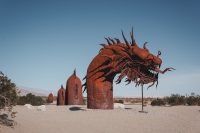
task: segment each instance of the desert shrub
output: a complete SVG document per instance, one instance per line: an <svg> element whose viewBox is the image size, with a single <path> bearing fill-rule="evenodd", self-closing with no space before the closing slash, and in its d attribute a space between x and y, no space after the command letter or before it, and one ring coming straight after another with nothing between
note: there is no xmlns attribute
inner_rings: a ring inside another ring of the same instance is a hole
<svg viewBox="0 0 200 133"><path fill-rule="evenodd" d="M3 98L4 96L7 100L8 99L10 105L16 105L17 94L16 87L15 83L14 83L6 76L1 72L0 73L0 95L2 96L1 100L0 101L0 108L1 108L5 107L4 102L4 98Z"/></svg>
<svg viewBox="0 0 200 133"><path fill-rule="evenodd" d="M200 107L200 97L198 96L190 96L186 98L186 101L187 105L191 106L192 105L199 105Z"/></svg>
<svg viewBox="0 0 200 133"><path fill-rule="evenodd" d="M157 99L152 100L151 105L154 106L162 106L166 104L166 102L162 99L157 98Z"/></svg>
<svg viewBox="0 0 200 133"><path fill-rule="evenodd" d="M45 101L42 97L33 95L33 94L30 93L25 96L23 96L19 97L17 104L19 105L23 105L28 104L35 105L36 106L45 104Z"/></svg>
<svg viewBox="0 0 200 133"><path fill-rule="evenodd" d="M173 106L174 105L185 105L186 103L185 96L182 96L178 94L173 94L169 97L165 97L165 100L168 104Z"/></svg>
<svg viewBox="0 0 200 133"><path fill-rule="evenodd" d="M17 94L16 87L15 83L14 83L6 76L0 71L0 124L3 125L10 126L14 126L14 121L11 119L9 118L14 118L16 113L17 112L13 112L12 109L13 105L16 105Z"/></svg>
<svg viewBox="0 0 200 133"><path fill-rule="evenodd" d="M197 98L198 100L197 105L200 106L200 96L198 94Z"/></svg>
<svg viewBox="0 0 200 133"><path fill-rule="evenodd" d="M125 102L121 99L115 99L114 101L115 103L119 103L123 104Z"/></svg>
<svg viewBox="0 0 200 133"><path fill-rule="evenodd" d="M182 96L178 94L172 94L172 95L168 97L164 97L163 99L154 99L151 103L152 106L158 106L168 104L172 106L179 105L187 105L191 106L192 105L196 105L200 106L200 96L198 95L193 94L195 93L190 93L192 94L188 97Z"/></svg>

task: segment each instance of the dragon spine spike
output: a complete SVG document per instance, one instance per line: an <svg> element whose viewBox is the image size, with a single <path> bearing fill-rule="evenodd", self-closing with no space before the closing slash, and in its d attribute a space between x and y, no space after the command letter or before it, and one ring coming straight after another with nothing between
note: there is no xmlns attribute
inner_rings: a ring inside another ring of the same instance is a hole
<svg viewBox="0 0 200 133"><path fill-rule="evenodd" d="M105 48L106 46L106 44L98 44Z"/></svg>
<svg viewBox="0 0 200 133"><path fill-rule="evenodd" d="M105 38L108 44L108 45L112 45L112 44L109 40L108 38Z"/></svg>
<svg viewBox="0 0 200 133"><path fill-rule="evenodd" d="M126 44L126 45L130 45L129 44L124 35L123 31L121 31L122 33L123 38Z"/></svg>
<svg viewBox="0 0 200 133"><path fill-rule="evenodd" d="M134 38L133 32L133 28L132 26L132 30L130 34L132 42L131 44L132 46L136 45L137 47L137 45Z"/></svg>
<svg viewBox="0 0 200 133"><path fill-rule="evenodd" d="M114 38L117 42L119 45L121 43L119 39L115 38Z"/></svg>
<svg viewBox="0 0 200 133"><path fill-rule="evenodd" d="M114 45L115 43L115 41L109 37L108 38Z"/></svg>
<svg viewBox="0 0 200 133"><path fill-rule="evenodd" d="M65 104L68 105L82 105L83 103L82 87L81 81L77 75L75 70L74 73L67 79L66 86L65 100Z"/></svg>
<svg viewBox="0 0 200 133"><path fill-rule="evenodd" d="M73 73L76 78L76 67L74 70L74 73Z"/></svg>

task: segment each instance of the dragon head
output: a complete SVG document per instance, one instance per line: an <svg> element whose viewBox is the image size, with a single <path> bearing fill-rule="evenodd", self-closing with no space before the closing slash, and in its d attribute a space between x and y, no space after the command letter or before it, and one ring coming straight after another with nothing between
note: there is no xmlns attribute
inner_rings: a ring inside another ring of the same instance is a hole
<svg viewBox="0 0 200 133"><path fill-rule="evenodd" d="M158 73L159 75L158 69L161 67L162 61L160 57L161 53L162 52L158 51L158 55L156 56L149 51L146 46L147 42L145 42L143 48L138 47L138 45L133 45L132 48L132 52L134 53L132 57L133 60L137 60L138 64L133 66L132 69L134 69L134 72L137 68L138 73L141 73L138 76L139 80L140 78L140 83L145 84L149 83L150 82L158 81Z"/></svg>
<svg viewBox="0 0 200 133"><path fill-rule="evenodd" d="M107 77L102 80L112 79L113 81L113 77L117 74L119 74L119 76L115 83L119 84L124 77L127 77L125 81L128 84L132 81L136 83L136 86L152 83L148 88L152 86L153 86L156 82L158 86L158 77L160 73L163 74L167 71L170 71L175 69L173 68L167 68L163 70L160 70L160 69L162 62L161 58L160 57L161 53L159 50L157 55L152 54L147 48L146 46L147 42L144 43L143 48L140 48L137 44L134 38L133 33L133 28L130 34L131 38L131 42L129 43L126 39L122 30L122 36L124 40L125 43L122 43L119 39L115 38L113 39L109 38L105 38L107 41L108 45L106 44L99 44L104 47L99 51L99 56L104 59L103 63L98 63L102 61L99 58L98 62L94 64L100 64L99 66L90 71L88 75L83 79L93 77L96 73L100 72L104 72L97 77L97 79L98 79L102 77Z"/></svg>
<svg viewBox="0 0 200 133"><path fill-rule="evenodd" d="M132 42L128 43L122 31L122 35L125 42L125 46L123 52L125 52L124 57L119 60L118 62L120 62L119 64L121 72L116 82L116 83L120 83L122 79L126 76L127 76L126 82L128 82L128 84L132 81L136 82L136 86L152 83L148 88L154 85L155 82L157 82L157 83L156 87L158 85L158 76L161 72L163 74L167 71L176 70L173 68L167 68L164 70L163 71L161 70L160 69L162 63L162 59L160 57L161 53L159 50L157 55L152 54L148 49L146 46L147 42L144 43L143 48L140 48L137 44L133 36L133 29L131 33L131 35L130 33Z"/></svg>

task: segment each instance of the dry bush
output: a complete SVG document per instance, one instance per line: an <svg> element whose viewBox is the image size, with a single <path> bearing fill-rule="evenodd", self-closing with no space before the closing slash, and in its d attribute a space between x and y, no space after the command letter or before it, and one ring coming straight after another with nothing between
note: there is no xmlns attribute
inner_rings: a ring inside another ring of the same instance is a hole
<svg viewBox="0 0 200 133"><path fill-rule="evenodd" d="M11 104L10 99L9 99L4 96L0 95L0 100L1 104L0 109L0 125L11 126L12 128L15 124L14 120L11 118L17 117L14 115L18 112L13 112L12 110L13 106Z"/></svg>
<svg viewBox="0 0 200 133"><path fill-rule="evenodd" d="M15 104L16 104L17 96L16 87L14 83L12 83L10 79L1 72L0 73L0 125L10 126L13 127L15 123L13 119L11 118L14 118L16 113L18 112L13 112L12 109Z"/></svg>
<svg viewBox="0 0 200 133"><path fill-rule="evenodd" d="M192 105L196 105L200 106L200 96L190 96L186 98L186 101L187 105L191 106Z"/></svg>
<svg viewBox="0 0 200 133"><path fill-rule="evenodd" d="M124 104L124 100L122 99L114 99L114 103L119 103Z"/></svg>
<svg viewBox="0 0 200 133"><path fill-rule="evenodd" d="M196 105L200 106L200 96L198 95L194 95L194 94L190 96L188 96L188 97L177 94L172 94L172 95L168 97L164 97L163 99L154 99L151 103L152 106L156 106L156 105L158 106L167 104L172 106L181 105L187 105L189 106Z"/></svg>
<svg viewBox="0 0 200 133"><path fill-rule="evenodd" d="M45 104L45 100L41 97L40 96L36 96L30 93L29 93L25 96L23 96L19 97L18 101L17 102L18 105L22 105L29 104L36 106L42 105Z"/></svg>
<svg viewBox="0 0 200 133"><path fill-rule="evenodd" d="M166 104L166 102L162 99L156 98L158 99L154 99L151 103L152 106L162 106Z"/></svg>
<svg viewBox="0 0 200 133"><path fill-rule="evenodd" d="M164 99L168 104L173 106L176 105L185 105L186 103L186 97L184 96L182 96L178 94L173 94L169 97L165 97Z"/></svg>

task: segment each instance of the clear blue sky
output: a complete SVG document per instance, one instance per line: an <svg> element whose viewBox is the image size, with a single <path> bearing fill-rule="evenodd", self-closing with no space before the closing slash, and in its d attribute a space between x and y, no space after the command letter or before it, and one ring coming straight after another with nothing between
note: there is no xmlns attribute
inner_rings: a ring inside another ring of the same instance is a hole
<svg viewBox="0 0 200 133"><path fill-rule="evenodd" d="M77 73L81 79L85 76L89 64L94 57L98 52L100 48L99 43L105 43L104 37L110 36L122 39L120 32L122 28L130 41L129 33L133 25L136 41L141 47L145 41L148 41L148 47L152 53L157 54L157 50L161 50L163 62L162 68L171 66L177 69L175 71L166 73L160 77L158 88L153 87L145 91L145 96L164 96L172 93L189 94L193 92L200 95L200 1L190 0L186 1L182 0L142 0L117 0L110 1L106 0L92 1L46 0L0 0L0 69L18 85L33 88L39 88L43 90L56 93L62 83L65 86L67 78L72 74L74 69L77 68ZM133 83L127 86L123 82L119 85L114 85L114 96L140 96L141 87L135 88Z"/></svg>

